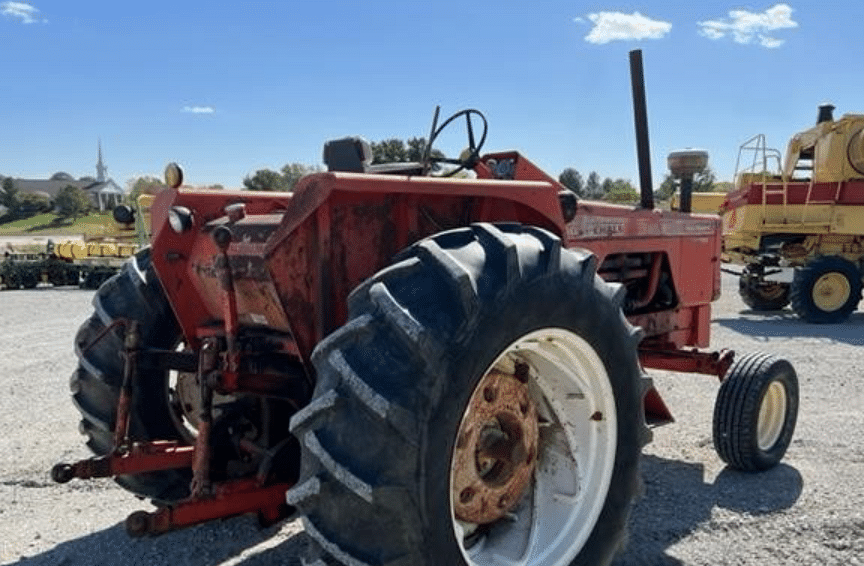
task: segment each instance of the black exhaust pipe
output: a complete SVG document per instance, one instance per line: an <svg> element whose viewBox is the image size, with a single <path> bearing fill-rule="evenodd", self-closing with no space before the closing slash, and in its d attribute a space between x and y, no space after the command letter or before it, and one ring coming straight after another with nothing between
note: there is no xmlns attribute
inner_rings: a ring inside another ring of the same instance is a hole
<svg viewBox="0 0 864 566"><path fill-rule="evenodd" d="M629 53L634 114L640 182L641 205L642 209L654 209L653 186L651 172L646 101L641 50L634 50Z"/></svg>
<svg viewBox="0 0 864 566"><path fill-rule="evenodd" d="M829 122L833 121L833 113L835 106L831 104L823 104L818 107L817 125L825 122Z"/></svg>

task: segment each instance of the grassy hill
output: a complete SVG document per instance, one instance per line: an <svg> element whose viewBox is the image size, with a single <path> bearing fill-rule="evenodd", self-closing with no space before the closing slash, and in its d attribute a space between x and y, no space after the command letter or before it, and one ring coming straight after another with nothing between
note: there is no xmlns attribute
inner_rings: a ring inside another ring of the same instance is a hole
<svg viewBox="0 0 864 566"><path fill-rule="evenodd" d="M68 219L63 219L52 213L45 213L28 218L5 222L0 217L0 236L62 236L92 238L127 238L131 235L129 231L119 229L112 217L111 213L93 213L73 221Z"/></svg>

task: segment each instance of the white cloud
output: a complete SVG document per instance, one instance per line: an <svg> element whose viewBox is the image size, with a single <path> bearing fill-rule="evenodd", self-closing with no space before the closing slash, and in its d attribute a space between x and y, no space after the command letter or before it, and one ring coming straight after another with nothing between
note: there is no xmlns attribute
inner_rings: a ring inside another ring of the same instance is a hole
<svg viewBox="0 0 864 566"><path fill-rule="evenodd" d="M39 15L40 10L29 4L21 2L13 2L9 1L0 3L0 12L7 18L19 19L23 24L40 23L47 23L47 19L41 18Z"/></svg>
<svg viewBox="0 0 864 566"><path fill-rule="evenodd" d="M749 44L757 42L762 46L768 48L779 48L785 41L768 34L776 30L798 27L798 23L792 19L793 8L786 4L777 4L761 13L750 12L743 10L730 10L728 20L709 20L698 23L700 34L712 40L717 40L730 35L734 41L740 44Z"/></svg>
<svg viewBox="0 0 864 566"><path fill-rule="evenodd" d="M211 114L215 113L215 109L210 106L184 106L181 111L185 113L202 114Z"/></svg>
<svg viewBox="0 0 864 566"><path fill-rule="evenodd" d="M617 40L659 39L668 34L672 27L671 23L651 19L636 12L629 14L618 12L601 12L588 14L588 18L595 25L585 39L588 43L603 44Z"/></svg>

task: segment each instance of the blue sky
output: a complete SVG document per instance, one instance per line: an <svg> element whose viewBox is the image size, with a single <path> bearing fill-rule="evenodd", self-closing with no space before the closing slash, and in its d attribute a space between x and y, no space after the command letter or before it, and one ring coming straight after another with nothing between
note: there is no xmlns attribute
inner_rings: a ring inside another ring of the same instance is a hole
<svg viewBox="0 0 864 566"><path fill-rule="evenodd" d="M538 1L453 2L365 1L113 2L54 0L0 1L0 175L40 179L62 170L76 177L95 174L96 142L100 137L109 175L121 184L140 174L159 175L168 161L181 162L190 184L240 187L244 176L262 167L277 169L289 162L319 164L324 140L359 134L370 140L426 136L436 104L445 115L470 106L484 111L491 125L485 150L517 149L556 177L565 167L638 182L627 52L640 48L644 58L654 183L664 176L668 151L688 147L706 148L719 180L731 180L739 145L754 134L766 133L770 145L783 149L791 135L814 124L819 103L833 102L838 114L864 112L864 42L861 38L864 4L861 0L767 2L707 1L683 3ZM461 131L443 140L440 149L454 155L463 144Z"/></svg>

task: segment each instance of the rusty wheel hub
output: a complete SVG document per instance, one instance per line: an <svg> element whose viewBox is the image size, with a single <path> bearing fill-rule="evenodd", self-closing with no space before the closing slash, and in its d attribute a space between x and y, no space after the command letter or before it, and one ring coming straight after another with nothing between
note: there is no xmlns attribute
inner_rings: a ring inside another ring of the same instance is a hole
<svg viewBox="0 0 864 566"><path fill-rule="evenodd" d="M538 424L537 411L528 389L528 365L516 363L514 372L508 373L493 369L486 374L475 389L459 430L452 462L452 499L456 518L469 523L484 524L493 522L503 517L516 504L531 481L537 457L538 437Z"/></svg>

